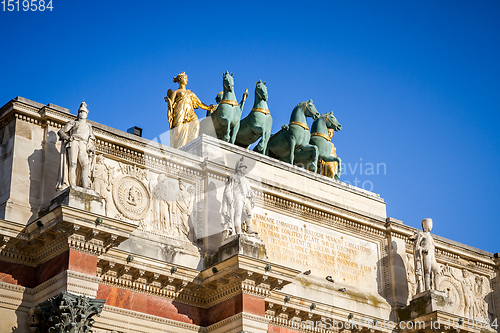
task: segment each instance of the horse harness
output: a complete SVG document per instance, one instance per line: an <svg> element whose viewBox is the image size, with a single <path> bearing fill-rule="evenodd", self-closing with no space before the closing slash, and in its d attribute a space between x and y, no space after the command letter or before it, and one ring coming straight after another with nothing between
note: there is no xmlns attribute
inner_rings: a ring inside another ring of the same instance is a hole
<svg viewBox="0 0 500 333"><path fill-rule="evenodd" d="M309 130L309 129L308 125L298 121L292 121L288 124L291 125L298 125L305 129L305 130Z"/></svg>
<svg viewBox="0 0 500 333"><path fill-rule="evenodd" d="M330 138L330 137L322 133L316 132L315 133L311 133L311 136L319 136L327 140L328 141L332 140Z"/></svg>
<svg viewBox="0 0 500 333"><path fill-rule="evenodd" d="M252 108L251 112L252 111L255 111L263 113L266 115L269 115L270 113L271 112L267 109L261 108Z"/></svg>
<svg viewBox="0 0 500 333"><path fill-rule="evenodd" d="M233 106L237 106L240 104L236 101L230 100L221 100L219 104L228 104Z"/></svg>

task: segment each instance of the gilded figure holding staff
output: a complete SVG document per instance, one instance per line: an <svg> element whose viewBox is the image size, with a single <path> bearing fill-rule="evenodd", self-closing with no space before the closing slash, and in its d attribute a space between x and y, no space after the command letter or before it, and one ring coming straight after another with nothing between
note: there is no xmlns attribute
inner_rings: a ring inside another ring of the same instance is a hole
<svg viewBox="0 0 500 333"><path fill-rule="evenodd" d="M188 77L184 72L182 72L173 78L173 82L179 84L179 88L175 91L169 89L165 98L165 100L168 104L168 119L170 126L170 145L174 148L179 148L198 137L200 125L198 118L194 111L194 109L200 108L211 112L216 109L216 105L212 105L208 106L201 102L199 98L192 92L186 88Z"/></svg>

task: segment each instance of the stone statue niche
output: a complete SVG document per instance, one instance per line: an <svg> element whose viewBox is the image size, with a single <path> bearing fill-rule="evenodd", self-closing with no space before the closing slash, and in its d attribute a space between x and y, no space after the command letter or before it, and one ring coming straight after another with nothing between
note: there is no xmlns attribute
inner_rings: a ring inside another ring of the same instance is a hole
<svg viewBox="0 0 500 333"><path fill-rule="evenodd" d="M249 182L246 177L247 169L242 157L236 164L235 169L235 173L228 180L224 190L222 206L223 225L223 240L235 235L247 234L254 235L258 233L252 229L252 211L255 205L255 198Z"/></svg>
<svg viewBox="0 0 500 333"><path fill-rule="evenodd" d="M417 283L417 293L419 293L430 290L438 290L440 283L440 275L441 275L439 266L435 258L435 244L431 234L433 224L432 219L428 218L422 219L422 224L423 232L416 232L411 238L413 243L415 279Z"/></svg>

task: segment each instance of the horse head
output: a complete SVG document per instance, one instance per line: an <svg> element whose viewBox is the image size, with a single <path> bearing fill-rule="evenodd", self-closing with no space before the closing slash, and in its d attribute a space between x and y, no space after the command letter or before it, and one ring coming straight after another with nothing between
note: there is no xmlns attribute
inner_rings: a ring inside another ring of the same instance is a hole
<svg viewBox="0 0 500 333"><path fill-rule="evenodd" d="M267 101L268 97L266 82L262 82L260 79L256 84L255 93L256 99L259 98L260 100Z"/></svg>
<svg viewBox="0 0 500 333"><path fill-rule="evenodd" d="M230 92L233 92L234 88L234 84L233 73L229 74L229 73L227 70L224 74L223 72L223 85L224 89Z"/></svg>
<svg viewBox="0 0 500 333"><path fill-rule="evenodd" d="M325 113L325 120L327 128L332 129L336 132L342 129L342 126L338 121L334 115L333 112Z"/></svg>
<svg viewBox="0 0 500 333"><path fill-rule="evenodd" d="M319 112L318 112L313 103L313 101L312 99L304 103L304 113L307 117L311 117L315 120L319 118L320 116Z"/></svg>

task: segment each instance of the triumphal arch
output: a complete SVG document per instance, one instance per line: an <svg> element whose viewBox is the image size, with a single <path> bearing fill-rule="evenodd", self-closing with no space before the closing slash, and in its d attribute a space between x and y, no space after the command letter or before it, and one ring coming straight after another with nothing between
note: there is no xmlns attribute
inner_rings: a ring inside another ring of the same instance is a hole
<svg viewBox="0 0 500 333"><path fill-rule="evenodd" d="M18 96L0 108L0 332L269 332L276 333L309 332L494 332L499 311L499 256L431 234L433 221L423 215L422 228L417 230L386 214L386 203L380 195L339 181L340 161L331 139L342 127L332 113L319 113L312 100L297 102L289 121L278 133L270 133L273 114L267 104L267 83L258 80L254 93L235 98L233 73L223 73L223 90L213 105L205 104L187 88L187 76L184 72L173 78L180 88L166 95L172 146L164 145L92 121L92 104L82 103L76 112L51 104L44 105ZM193 110L202 107L209 115L200 121ZM254 108L245 112L244 105L247 97Z"/></svg>

